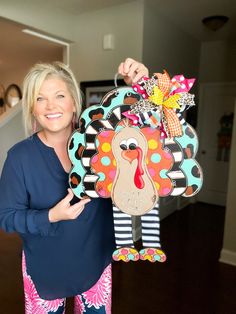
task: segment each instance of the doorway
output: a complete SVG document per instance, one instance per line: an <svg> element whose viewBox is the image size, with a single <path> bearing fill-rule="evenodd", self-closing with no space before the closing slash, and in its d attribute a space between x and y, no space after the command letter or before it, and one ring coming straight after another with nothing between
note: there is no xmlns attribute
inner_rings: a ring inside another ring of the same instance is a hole
<svg viewBox="0 0 236 314"><path fill-rule="evenodd" d="M202 189L198 195L198 200L202 202L223 206L226 206L227 192L228 179L230 159L231 138L233 127L234 106L236 95L236 83L207 83L201 85L200 92L200 106L198 131L200 135L200 145L199 154L200 164L203 170L204 179Z"/></svg>

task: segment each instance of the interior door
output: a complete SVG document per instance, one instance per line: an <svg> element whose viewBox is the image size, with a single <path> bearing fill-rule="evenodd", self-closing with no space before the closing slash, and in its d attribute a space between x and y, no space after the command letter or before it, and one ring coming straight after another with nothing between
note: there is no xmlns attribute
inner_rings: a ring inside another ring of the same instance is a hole
<svg viewBox="0 0 236 314"><path fill-rule="evenodd" d="M236 83L209 83L201 85L200 89L200 97L198 121L199 147L199 158L200 164L203 170L204 179L202 189L197 197L198 200L204 202L224 206L226 205L227 190L230 150L231 144L231 138L233 126L233 118L234 106L236 95Z"/></svg>

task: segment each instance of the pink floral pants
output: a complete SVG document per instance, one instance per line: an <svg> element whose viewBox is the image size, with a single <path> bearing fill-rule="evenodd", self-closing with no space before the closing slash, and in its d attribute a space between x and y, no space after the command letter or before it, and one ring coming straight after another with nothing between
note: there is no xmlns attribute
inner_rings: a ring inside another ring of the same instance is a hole
<svg viewBox="0 0 236 314"><path fill-rule="evenodd" d="M111 314L111 290L112 286L111 267L110 263L104 271L97 283L91 288L87 291L81 294L74 297L74 314L90 313ZM29 274L27 274L25 257L23 253L22 262L23 280L24 284L25 304L25 314L47 314L52 313L61 314L65 314L65 309L66 299L46 300L40 298L37 292L34 284Z"/></svg>

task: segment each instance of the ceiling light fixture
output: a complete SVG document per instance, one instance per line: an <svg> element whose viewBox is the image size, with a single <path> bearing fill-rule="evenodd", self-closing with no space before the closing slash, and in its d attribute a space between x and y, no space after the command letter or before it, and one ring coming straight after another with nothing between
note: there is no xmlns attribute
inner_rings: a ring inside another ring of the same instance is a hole
<svg viewBox="0 0 236 314"><path fill-rule="evenodd" d="M209 16L202 19L202 23L209 29L213 31L216 31L223 27L225 24L229 19L229 17L221 15L217 15L213 16Z"/></svg>

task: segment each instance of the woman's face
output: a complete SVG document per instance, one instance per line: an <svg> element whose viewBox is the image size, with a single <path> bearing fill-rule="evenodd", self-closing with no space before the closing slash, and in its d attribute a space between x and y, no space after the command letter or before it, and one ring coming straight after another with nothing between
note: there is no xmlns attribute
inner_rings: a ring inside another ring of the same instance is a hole
<svg viewBox="0 0 236 314"><path fill-rule="evenodd" d="M71 129L71 123L74 111L76 111L73 98L72 98L67 86L65 82L59 78L55 77L50 77L44 81L40 89L33 108L33 113L37 121L40 125L44 131L53 132L53 133L58 132L65 130Z"/></svg>

